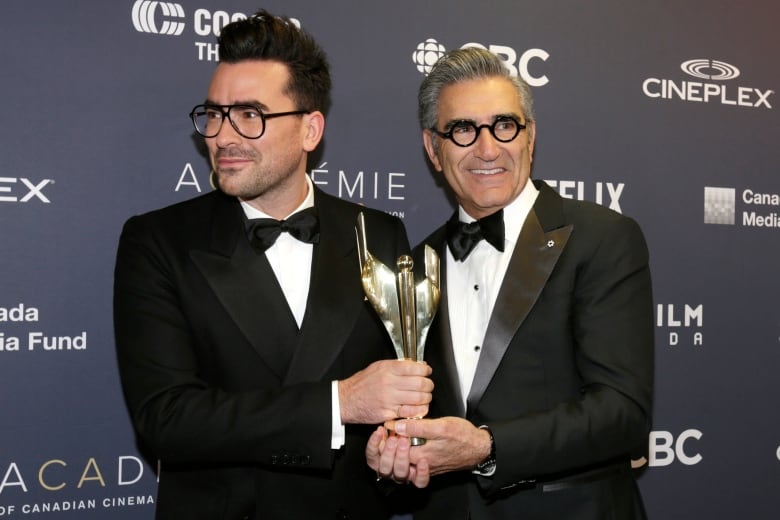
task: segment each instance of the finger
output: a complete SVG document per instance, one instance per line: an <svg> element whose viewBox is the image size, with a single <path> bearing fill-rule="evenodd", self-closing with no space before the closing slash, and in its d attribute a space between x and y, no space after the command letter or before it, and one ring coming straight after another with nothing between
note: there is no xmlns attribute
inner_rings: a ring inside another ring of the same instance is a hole
<svg viewBox="0 0 780 520"><path fill-rule="evenodd" d="M437 420L425 419L405 419L396 421L393 425L394 430L397 435L401 435L407 437L420 437L428 439L439 438L437 424Z"/></svg>
<svg viewBox="0 0 780 520"><path fill-rule="evenodd" d="M433 372L429 365L415 361L409 360L396 360L396 363L393 367L396 374L412 376L420 376L427 377Z"/></svg>
<svg viewBox="0 0 780 520"><path fill-rule="evenodd" d="M393 465L393 474L396 480L406 482L410 475L410 463L409 459L410 449L410 442L408 438L399 438L396 452L396 456Z"/></svg>
<svg viewBox="0 0 780 520"><path fill-rule="evenodd" d="M410 405L406 404L398 407L398 415L395 416L398 418L418 418L425 417L429 410L428 404L414 405Z"/></svg>
<svg viewBox="0 0 780 520"><path fill-rule="evenodd" d="M383 425L379 427L384 429L387 433L388 431L388 436L396 434L395 433L394 428L397 421L396 419L392 419L392 420L385 421Z"/></svg>
<svg viewBox="0 0 780 520"><path fill-rule="evenodd" d="M429 484L430 480L430 467L428 461L425 459L421 459L416 466L414 466L415 471L414 478L410 477L410 481L418 488L424 488Z"/></svg>
<svg viewBox="0 0 780 520"><path fill-rule="evenodd" d="M372 469L376 469L378 466L379 458L387 435L385 429L380 426L370 436L366 446L366 458L369 465Z"/></svg>
<svg viewBox="0 0 780 520"><path fill-rule="evenodd" d="M412 392L430 394L434 389L434 384L432 380L427 377L416 375L396 375L392 380L392 385L398 390L404 392Z"/></svg>
<svg viewBox="0 0 780 520"><path fill-rule="evenodd" d="M394 436L390 436L385 442L385 447L380 456L377 470L379 476L387 478L392 476L398 443L398 437Z"/></svg>
<svg viewBox="0 0 780 520"><path fill-rule="evenodd" d="M400 394L408 398L402 402L409 404L422 404L430 402L432 398L432 394L434 387L433 383L430 379L424 378L405 378L404 381L406 384L405 388L399 388ZM414 401L411 400L413 397Z"/></svg>

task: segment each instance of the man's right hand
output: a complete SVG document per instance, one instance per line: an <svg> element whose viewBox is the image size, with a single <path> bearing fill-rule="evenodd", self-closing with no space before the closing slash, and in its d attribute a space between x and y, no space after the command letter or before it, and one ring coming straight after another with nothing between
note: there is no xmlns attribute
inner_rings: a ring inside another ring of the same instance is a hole
<svg viewBox="0 0 780 520"><path fill-rule="evenodd" d="M428 413L428 406L432 399L433 383L429 378L432 371L428 364L407 360L381 360L373 363L363 370L344 380L337 382L342 424L378 424L398 418L423 417Z"/></svg>

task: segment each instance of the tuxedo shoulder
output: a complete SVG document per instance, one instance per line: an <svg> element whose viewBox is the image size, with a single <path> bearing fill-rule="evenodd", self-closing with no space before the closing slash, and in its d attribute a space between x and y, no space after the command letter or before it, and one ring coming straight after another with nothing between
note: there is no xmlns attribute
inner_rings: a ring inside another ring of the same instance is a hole
<svg viewBox="0 0 780 520"><path fill-rule="evenodd" d="M564 218L573 228L570 243L575 249L590 250L595 254L595 250L626 251L632 251L647 256L647 243L643 232L638 222L630 217L592 202L563 199L567 202L563 204Z"/></svg>
<svg viewBox="0 0 780 520"><path fill-rule="evenodd" d="M606 223L630 218L610 208L603 206L591 201L577 200L562 198L562 208L565 214L573 219L585 219L596 222L602 222Z"/></svg>
<svg viewBox="0 0 780 520"><path fill-rule="evenodd" d="M228 206L233 205L238 205L238 200L219 191L214 191L189 199L171 204L167 206L136 215L131 219L158 221L188 219L193 218L200 214L205 215L209 215L215 206L222 205Z"/></svg>
<svg viewBox="0 0 780 520"><path fill-rule="evenodd" d="M598 229L601 228L607 229L616 227L619 228L632 228L641 232L638 222L633 218L606 207L590 201L584 201L564 199L564 211L567 216L573 223Z"/></svg>
<svg viewBox="0 0 780 520"><path fill-rule="evenodd" d="M198 242L210 236L210 231L217 222L240 222L241 209L238 200L221 192L215 191L209 193L131 217L124 223L123 234L131 234L135 236L157 237L177 243L188 242Z"/></svg>
<svg viewBox="0 0 780 520"><path fill-rule="evenodd" d="M559 210L563 218L563 223L579 224L590 228L609 227L620 224L638 226L634 219L605 206L589 201L564 198L543 181L533 181L540 193L534 206L537 214L544 221L558 221L556 214Z"/></svg>
<svg viewBox="0 0 780 520"><path fill-rule="evenodd" d="M639 244L644 243L644 235L637 221L614 210L590 201L582 201L563 197L551 187L542 181L533 181L540 193L534 205L534 209L542 227L546 231L551 231L560 227L573 226L572 243L599 243L603 240L623 241L627 240L632 243Z"/></svg>

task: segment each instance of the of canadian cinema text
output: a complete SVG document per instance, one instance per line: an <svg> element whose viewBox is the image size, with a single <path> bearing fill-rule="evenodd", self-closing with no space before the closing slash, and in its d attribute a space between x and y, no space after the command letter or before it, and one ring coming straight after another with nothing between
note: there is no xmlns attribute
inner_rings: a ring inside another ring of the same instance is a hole
<svg viewBox="0 0 780 520"><path fill-rule="evenodd" d="M134 496L107 497L100 499L86 499L46 502L25 503L20 505L14 504L0 505L0 517L4 517L11 516L17 513L26 514L36 514L94 510L100 508L105 509L127 507L154 505L154 497L151 495L138 495Z"/></svg>

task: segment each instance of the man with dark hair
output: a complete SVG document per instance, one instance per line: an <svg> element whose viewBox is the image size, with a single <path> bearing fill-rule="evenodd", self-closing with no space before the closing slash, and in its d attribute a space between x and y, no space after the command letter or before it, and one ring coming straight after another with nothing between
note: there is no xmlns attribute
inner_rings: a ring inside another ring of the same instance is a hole
<svg viewBox="0 0 780 520"><path fill-rule="evenodd" d="M429 419L391 421L385 425L397 434L388 437L384 428L377 428L366 449L369 465L382 476L409 481L425 489L415 519L631 520L646 517L630 464L632 455L646 450L651 414L653 374L653 331L651 282L646 245L641 230L633 220L596 204L564 199L544 183L530 180L536 129L530 87L520 78L512 77L499 58L483 48L450 51L434 67L420 87L418 105L425 149L435 169L442 173L460 206L450 220L423 241L437 250L442 258L442 300L426 345L426 359L432 367L435 391ZM425 445L411 447L407 436L427 438Z"/></svg>
<svg viewBox="0 0 780 520"><path fill-rule="evenodd" d="M190 113L197 132L205 138L218 191L128 220L121 235L115 273L114 315L119 367L129 409L141 445L160 461L157 520L380 518L388 516L374 473L365 466L364 447L373 425L392 418L425 415L431 398L432 383L427 365L395 360L388 336L362 293L354 229L359 211L365 214L372 253L388 265L409 248L401 220L322 193L306 175L307 157L322 138L331 82L325 54L310 36L291 21L262 11L249 18L226 25L219 39L221 61L213 75L206 100Z"/></svg>

